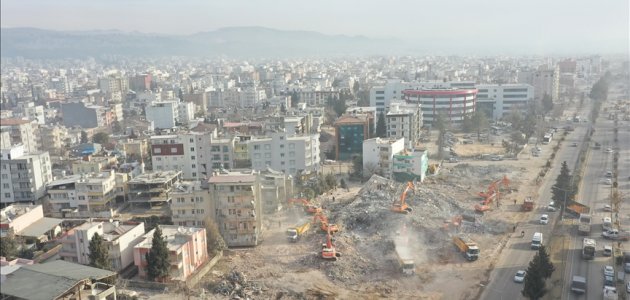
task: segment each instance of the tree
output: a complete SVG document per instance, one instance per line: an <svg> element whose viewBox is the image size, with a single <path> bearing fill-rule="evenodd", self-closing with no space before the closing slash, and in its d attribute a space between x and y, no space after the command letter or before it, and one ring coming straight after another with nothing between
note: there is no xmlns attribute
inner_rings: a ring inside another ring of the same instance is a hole
<svg viewBox="0 0 630 300"><path fill-rule="evenodd" d="M375 135L382 138L386 137L387 133L386 132L387 128L386 127L384 111L379 114L375 131Z"/></svg>
<svg viewBox="0 0 630 300"><path fill-rule="evenodd" d="M228 248L223 238L220 233L219 229L216 223L212 218L206 217L204 221L205 222L205 226L207 238L207 246L209 253L215 255Z"/></svg>
<svg viewBox="0 0 630 300"><path fill-rule="evenodd" d="M538 254L536 254L534 258L530 261L524 280L524 284L522 292L521 290L522 295L530 299L534 300L542 298L547 292L546 288L545 279L542 272L541 267L539 263Z"/></svg>
<svg viewBox="0 0 630 300"><path fill-rule="evenodd" d="M104 144L108 144L110 139L109 134L108 134L104 132L99 132L94 135L92 139L93 143Z"/></svg>
<svg viewBox="0 0 630 300"><path fill-rule="evenodd" d="M112 122L112 130L114 133L118 133L122 132L122 127L119 121L116 121Z"/></svg>
<svg viewBox="0 0 630 300"><path fill-rule="evenodd" d="M564 161L561 166L560 174L557 176L556 182L552 188L552 198L557 206L559 204L564 210L565 201L573 199L576 192L572 183L571 175L567 165L567 161Z"/></svg>
<svg viewBox="0 0 630 300"><path fill-rule="evenodd" d="M432 125L438 130L438 138L437 143L439 148L438 151L438 158L439 160L443 159L444 155L444 148L446 129L446 120L445 116L441 113L439 113L434 121Z"/></svg>
<svg viewBox="0 0 630 300"><path fill-rule="evenodd" d="M362 177L363 169L363 160L361 155L356 155L358 156L353 157L352 161L353 165L353 175L358 178L360 178Z"/></svg>
<svg viewBox="0 0 630 300"><path fill-rule="evenodd" d="M89 251L89 256L88 254L89 261L89 265L96 268L105 269L111 269L109 257L109 252L107 246L104 242L103 238L97 233L95 233L91 239L88 247Z"/></svg>
<svg viewBox="0 0 630 300"><path fill-rule="evenodd" d="M554 104L550 95L546 93L543 96L542 101L543 111L543 115L546 115L551 112L554 106Z"/></svg>
<svg viewBox="0 0 630 300"><path fill-rule="evenodd" d="M540 274L546 279L550 278L554 271L555 271L555 267L551 261L544 245L540 245L542 246L539 249L537 255L533 258L538 259L538 264L540 268Z"/></svg>
<svg viewBox="0 0 630 300"><path fill-rule="evenodd" d="M282 103L280 109L280 110L282 113L286 113L287 111L286 107L284 103Z"/></svg>
<svg viewBox="0 0 630 300"><path fill-rule="evenodd" d="M325 179L326 183L329 188L335 188L337 187L337 183L335 175L331 174L333 173L328 173L325 177Z"/></svg>
<svg viewBox="0 0 630 300"><path fill-rule="evenodd" d="M339 116L340 116L346 111L347 107L345 99L340 99L336 101L335 100L333 108L338 117Z"/></svg>
<svg viewBox="0 0 630 300"><path fill-rule="evenodd" d="M341 178L340 181L340 187L343 189L347 189L348 187L346 182L344 178Z"/></svg>
<svg viewBox="0 0 630 300"><path fill-rule="evenodd" d="M17 243L14 237L12 236L7 236L0 239L0 256L6 257L8 259L15 257L18 251L17 248Z"/></svg>
<svg viewBox="0 0 630 300"><path fill-rule="evenodd" d="M169 276L170 266L169 255L169 251L167 246L167 242L163 236L160 227L156 226L153 236L151 249L149 251L146 255L147 265L147 273L149 280L155 281L156 280L162 280Z"/></svg>
<svg viewBox="0 0 630 300"><path fill-rule="evenodd" d="M358 93L360 88L359 83L358 81L354 81L353 88L353 92L356 96Z"/></svg>
<svg viewBox="0 0 630 300"><path fill-rule="evenodd" d="M32 248L28 248L24 245L22 245L22 247L19 251L17 255L17 257L27 259L33 259L34 255L34 252Z"/></svg>
<svg viewBox="0 0 630 300"><path fill-rule="evenodd" d="M291 95L291 107L296 107L299 102L300 98L298 93L296 92L298 91L293 91Z"/></svg>
<svg viewBox="0 0 630 300"><path fill-rule="evenodd" d="M481 131L489 127L489 122L486 115L481 111L477 110L472 116L471 121L471 130L476 131L478 140L480 140Z"/></svg>
<svg viewBox="0 0 630 300"><path fill-rule="evenodd" d="M88 143L88 133L85 131L81 131L80 142L82 144Z"/></svg>
<svg viewBox="0 0 630 300"><path fill-rule="evenodd" d="M332 83L332 87L336 88L339 87L339 86L341 82L341 80L339 79L334 79Z"/></svg>

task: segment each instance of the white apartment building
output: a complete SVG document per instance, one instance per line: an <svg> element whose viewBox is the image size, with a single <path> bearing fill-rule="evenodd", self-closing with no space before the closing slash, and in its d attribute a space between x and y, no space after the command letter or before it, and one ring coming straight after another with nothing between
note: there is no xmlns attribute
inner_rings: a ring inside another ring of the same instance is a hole
<svg viewBox="0 0 630 300"><path fill-rule="evenodd" d="M13 118L4 118L0 120L0 132L8 132L11 140L11 145L22 144L25 152L29 153L33 153L39 150L38 146L37 129L39 127L35 120L25 120Z"/></svg>
<svg viewBox="0 0 630 300"><path fill-rule="evenodd" d="M23 117L30 120L35 120L37 124L41 125L45 124L45 118L44 109L42 105L37 105L33 102L19 102L18 106L22 112Z"/></svg>
<svg viewBox="0 0 630 300"><path fill-rule="evenodd" d="M475 83L472 81L450 82L435 81L425 82L404 82L400 80L389 80L385 85L372 87L370 90L370 106L375 107L379 113L387 110L391 102L404 99L403 91L409 89L435 89L458 88L474 88Z"/></svg>
<svg viewBox="0 0 630 300"><path fill-rule="evenodd" d="M387 136L390 138L404 138L406 148L411 148L416 145L420 138L423 121L421 107L420 103L391 102L389 110L386 115Z"/></svg>
<svg viewBox="0 0 630 300"><path fill-rule="evenodd" d="M194 120L195 110L195 104L191 102L181 102L179 103L178 112L178 121L182 123L187 124L193 120Z"/></svg>
<svg viewBox="0 0 630 300"><path fill-rule="evenodd" d="M214 218L215 204L210 195L207 184L203 188L200 181L178 182L173 188L171 193L172 199L170 206L172 216L172 220L175 225L191 227L205 227L207 218Z"/></svg>
<svg viewBox="0 0 630 300"><path fill-rule="evenodd" d="M66 148L66 139L68 136L68 132L67 128L61 125L54 125L50 126L43 126L39 128L40 139L41 143L41 147L43 151L48 151L51 153L59 153Z"/></svg>
<svg viewBox="0 0 630 300"><path fill-rule="evenodd" d="M108 222L92 222L90 221L72 229L68 233L61 241L63 246L58 255L64 260L85 265L89 265L89 244L95 233L98 233L103 239L109 251L109 259L113 271L119 272L134 263L134 246L141 242L145 233L144 223L134 224L122 224L118 221Z"/></svg>
<svg viewBox="0 0 630 300"><path fill-rule="evenodd" d="M10 148L1 150L0 169L0 204L3 206L15 202L31 202L36 201L45 195L45 188L46 184L52 181L52 174L50 157L48 152L38 152L26 154L22 145L16 145Z"/></svg>
<svg viewBox="0 0 630 300"><path fill-rule="evenodd" d="M264 89L254 88L247 88L240 92L240 107L254 107L263 102L267 98Z"/></svg>
<svg viewBox="0 0 630 300"><path fill-rule="evenodd" d="M199 160L199 153L202 148L205 140L208 148L210 145L208 137L203 134L191 133L186 134L152 136L150 139L150 147L153 170L155 171L178 170L182 171L182 178L186 180L196 180L203 177L200 171L204 169L198 164Z"/></svg>
<svg viewBox="0 0 630 300"><path fill-rule="evenodd" d="M525 112L530 104L535 99L534 91L534 87L528 84L481 84L477 86L478 91L477 98L477 109L483 111L494 120L500 120L508 116L513 112Z"/></svg>
<svg viewBox="0 0 630 300"><path fill-rule="evenodd" d="M398 138L384 139L376 137L378 138L367 139L363 141L363 168L364 172L368 171L372 171L376 173L380 173L384 176L391 178L392 174L392 159L394 155L404 150L405 148L405 138Z"/></svg>
<svg viewBox="0 0 630 300"><path fill-rule="evenodd" d="M53 181L47 185L47 193L49 197L49 202L54 212L74 211L83 212L99 212L108 210L112 207L116 197L121 194L118 192L125 187L126 180L120 178L117 184L116 174L112 169L111 171L73 175Z"/></svg>
<svg viewBox="0 0 630 300"><path fill-rule="evenodd" d="M552 96L551 97L553 102L559 101L559 83L560 77L559 66L557 65L552 68L546 68L546 67L533 71L521 71L518 75L518 82L532 85L534 88L534 98L537 100L542 100L545 94Z"/></svg>
<svg viewBox="0 0 630 300"><path fill-rule="evenodd" d="M153 122L154 128L159 128L166 129L175 127L177 122L179 121L179 106L177 101L162 101L160 102L154 102L149 105L145 108L145 115L148 122Z"/></svg>
<svg viewBox="0 0 630 300"><path fill-rule="evenodd" d="M253 169L259 171L269 168L295 176L300 170L305 174L315 173L319 171L321 158L320 156L319 133L300 135L290 135L283 131L271 133L268 137L260 138L252 138L248 143L248 151Z"/></svg>

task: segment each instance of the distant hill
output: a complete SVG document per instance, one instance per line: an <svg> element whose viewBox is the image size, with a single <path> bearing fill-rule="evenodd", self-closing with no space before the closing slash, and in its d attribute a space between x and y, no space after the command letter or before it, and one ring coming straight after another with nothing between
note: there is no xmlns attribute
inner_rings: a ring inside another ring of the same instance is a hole
<svg viewBox="0 0 630 300"><path fill-rule="evenodd" d="M201 57L222 56L246 58L269 57L336 56L349 55L404 54L407 46L397 39L376 39L360 36L328 35L316 32L279 30L260 27L230 27L207 32L203 32L191 35L170 35L130 33L115 30L97 31L56 31L31 28L2 28L0 32L0 53L2 57L51 58L99 57L106 55L157 57L162 56L196 56Z"/></svg>

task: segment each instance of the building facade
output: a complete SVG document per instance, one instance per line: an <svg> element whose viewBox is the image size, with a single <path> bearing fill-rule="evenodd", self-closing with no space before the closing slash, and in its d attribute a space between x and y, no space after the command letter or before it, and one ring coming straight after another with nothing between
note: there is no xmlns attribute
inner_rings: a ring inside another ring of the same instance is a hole
<svg viewBox="0 0 630 300"><path fill-rule="evenodd" d="M37 133L39 125L33 120L26 120L11 118L0 119L0 132L8 132L10 139L10 146L11 145L22 144L26 153L33 153L39 151ZM5 144L9 144L8 142L4 142Z"/></svg>
<svg viewBox="0 0 630 300"><path fill-rule="evenodd" d="M52 171L50 158L48 152L40 152L25 154L24 149L22 145L17 145L10 148L1 150L0 167L0 203L2 206L16 202L33 202L38 200L45 195L46 184L52 181Z"/></svg>
<svg viewBox="0 0 630 300"><path fill-rule="evenodd" d="M450 122L455 125L459 125L463 121L464 117L471 115L475 111L477 98L477 89L436 89L414 90L403 90L404 98L408 103L416 103L420 104L423 115L423 121L432 125L440 113L444 116L446 122Z"/></svg>
<svg viewBox="0 0 630 300"><path fill-rule="evenodd" d="M392 173L393 156L397 154L405 149L405 138L400 138L382 139L377 137L363 141L363 169L364 173L369 171L380 174L391 179Z"/></svg>
<svg viewBox="0 0 630 300"><path fill-rule="evenodd" d="M334 123L336 142L336 160L350 160L355 156L361 154L364 140L370 138L370 124L374 121L370 117L363 115L343 115Z"/></svg>
<svg viewBox="0 0 630 300"><path fill-rule="evenodd" d="M253 138L248 141L248 151L253 169L259 171L267 170L269 168L289 174L295 175L299 172L306 174L316 173L320 168L321 156L320 158L319 133L314 134L294 135L288 134L284 131L270 133L268 137L262 138Z"/></svg>
<svg viewBox="0 0 630 300"><path fill-rule="evenodd" d="M534 99L534 87L528 84L483 84L477 86L478 90L477 99L477 109L485 113L490 118L494 120L500 120L508 116L512 113L525 113Z"/></svg>
<svg viewBox="0 0 630 300"><path fill-rule="evenodd" d="M406 150L398 153L393 156L392 171L393 179L400 182L413 181L424 182L428 168L428 154L426 150L420 149L414 149L408 151Z"/></svg>
<svg viewBox="0 0 630 300"><path fill-rule="evenodd" d="M406 148L412 148L420 141L421 129L423 125L423 119L420 104L416 103L412 103L408 104L400 102L391 102L389 110L386 115L387 137L394 138L405 138Z"/></svg>
<svg viewBox="0 0 630 300"><path fill-rule="evenodd" d="M154 128L168 129L175 127L177 122L179 122L179 104L175 101L162 101L158 102L154 102L146 106L145 111L146 121L153 122Z"/></svg>
<svg viewBox="0 0 630 300"><path fill-rule="evenodd" d="M181 171L175 170L168 170L168 171L144 173L132 179L128 182L128 191L129 189L128 202L129 202L135 205L147 205L151 206L158 203L169 203L172 199L171 192L175 184L181 180Z"/></svg>

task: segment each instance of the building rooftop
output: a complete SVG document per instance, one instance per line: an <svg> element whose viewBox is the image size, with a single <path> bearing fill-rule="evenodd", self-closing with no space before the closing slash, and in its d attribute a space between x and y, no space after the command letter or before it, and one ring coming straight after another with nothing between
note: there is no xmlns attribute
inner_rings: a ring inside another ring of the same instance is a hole
<svg viewBox="0 0 630 300"><path fill-rule="evenodd" d="M80 225L74 228L74 230L88 230L96 226L101 225L103 226L103 233L102 235L105 240L110 241L116 240L118 238L139 225L140 224L131 225L121 224L116 221L112 222L87 222Z"/></svg>
<svg viewBox="0 0 630 300"><path fill-rule="evenodd" d="M187 227L180 226L174 225L159 225L163 235L168 244L167 246L170 251L176 251L188 242L190 236L204 229L203 228ZM135 246L135 248L151 248L153 236L155 228L144 235L144 240Z"/></svg>
<svg viewBox="0 0 630 300"><path fill-rule="evenodd" d="M4 119L0 119L0 126L10 126L26 124L33 122L34 121L21 119L15 118L2 118Z"/></svg>
<svg viewBox="0 0 630 300"><path fill-rule="evenodd" d="M25 265L8 275L7 279L2 285L2 294L22 299L41 300L46 300L55 299L64 294L82 281L94 280L98 280L116 275L116 273L109 271L82 265L60 260L56 260L43 264Z"/></svg>
<svg viewBox="0 0 630 300"><path fill-rule="evenodd" d="M44 235L49 231L59 225L64 219L51 218L45 217L38 220L31 224L27 227L20 231L14 234L25 237L30 237L39 238Z"/></svg>
<svg viewBox="0 0 630 300"><path fill-rule="evenodd" d="M168 170L170 171L154 172L141 174L129 181L129 184L155 184L164 183L173 179L181 174L183 172L176 170Z"/></svg>
<svg viewBox="0 0 630 300"><path fill-rule="evenodd" d="M176 184L171 191L171 194L175 195L176 194L188 194L194 191L198 190L202 190L201 183L200 181L183 181Z"/></svg>
<svg viewBox="0 0 630 300"><path fill-rule="evenodd" d="M0 221L3 223L10 223L18 217L36 208L39 205L21 204L12 204L0 210Z"/></svg>
<svg viewBox="0 0 630 300"><path fill-rule="evenodd" d="M208 179L208 182L212 184L223 183L238 183L255 182L256 178L256 175L250 173L230 172L226 172L224 173L219 173L214 175Z"/></svg>

